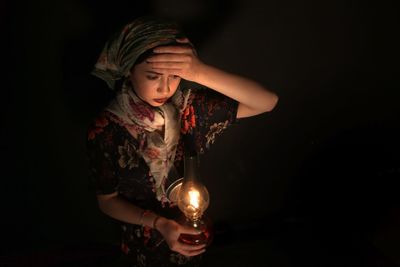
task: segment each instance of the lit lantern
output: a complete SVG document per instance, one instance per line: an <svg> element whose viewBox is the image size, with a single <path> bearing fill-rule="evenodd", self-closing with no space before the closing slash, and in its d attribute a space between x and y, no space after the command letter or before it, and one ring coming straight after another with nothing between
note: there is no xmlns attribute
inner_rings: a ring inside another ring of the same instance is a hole
<svg viewBox="0 0 400 267"><path fill-rule="evenodd" d="M197 156L186 156L184 163L184 176L182 184L179 189L177 200L178 207L185 214L185 220L181 223L199 230L201 233L197 235L181 234L180 239L184 243L196 245L201 244L209 244L212 238L211 225L209 220L204 215L205 210L209 207L209 195L208 191L204 185L200 183L199 178L198 165L199 165Z"/></svg>

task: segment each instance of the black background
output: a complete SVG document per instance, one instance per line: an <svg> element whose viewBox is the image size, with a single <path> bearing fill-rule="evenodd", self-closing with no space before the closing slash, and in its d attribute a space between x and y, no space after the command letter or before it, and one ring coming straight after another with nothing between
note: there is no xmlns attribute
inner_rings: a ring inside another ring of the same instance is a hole
<svg viewBox="0 0 400 267"><path fill-rule="evenodd" d="M100 213L96 206L94 191L88 179L85 152L85 132L90 119L113 97L106 86L89 74L108 36L121 26L137 16L151 14L173 18L182 24L188 36L197 48L201 59L208 64L255 79L277 93L281 99L278 106L270 113L242 120L217 141L210 153L202 157L202 177L211 194L211 203L208 213L215 223L216 237L205 258L207 266L230 264L234 266L398 266L400 262L400 213L398 195L400 173L399 78L399 9L394 6L394 1L258 1L252 0L208 1L113 1L108 4L92 1L60 1L2 2L0 7L4 49L2 55L4 77L1 92L1 125L0 138L2 195L1 204L1 265L10 266L97 266L99 259L111 259L119 238L115 223Z"/></svg>

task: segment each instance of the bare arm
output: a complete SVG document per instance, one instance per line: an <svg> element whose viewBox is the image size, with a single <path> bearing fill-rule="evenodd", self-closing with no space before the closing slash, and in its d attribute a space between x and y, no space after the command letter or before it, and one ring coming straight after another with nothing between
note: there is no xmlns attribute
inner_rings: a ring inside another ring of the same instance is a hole
<svg viewBox="0 0 400 267"><path fill-rule="evenodd" d="M262 113L270 111L274 108L277 103L278 99L277 95L269 91L258 83L252 80L236 75L232 74L210 66L209 65L201 64L195 82L204 85L217 91L239 102L237 117L239 118L253 116Z"/></svg>
<svg viewBox="0 0 400 267"><path fill-rule="evenodd" d="M130 203L119 196L117 192L105 195L97 195L98 204L101 211L113 218L127 223L147 226L153 228L153 223L157 216L157 214L153 213L146 214L145 213L143 217L144 210Z"/></svg>
<svg viewBox="0 0 400 267"><path fill-rule="evenodd" d="M154 49L154 52L158 54L146 60L157 71L172 75L176 75L190 81L196 82L221 93L239 102L239 106L237 116L238 118L247 117L270 111L275 107L278 101L277 95L256 82L252 80L233 74L224 71L201 62L189 46L167 46ZM184 39L179 41L186 44L188 39Z"/></svg>
<svg viewBox="0 0 400 267"><path fill-rule="evenodd" d="M199 234L196 230L180 225L173 220L167 219L152 212L148 213L144 213L144 210L136 206L120 197L116 191L115 193L104 195L97 195L99 207L104 213L117 220L132 224L144 225L153 228L153 227L161 233L171 250L173 250L187 256L194 256L203 253L205 245L192 246L179 242L178 239L181 233L194 234Z"/></svg>

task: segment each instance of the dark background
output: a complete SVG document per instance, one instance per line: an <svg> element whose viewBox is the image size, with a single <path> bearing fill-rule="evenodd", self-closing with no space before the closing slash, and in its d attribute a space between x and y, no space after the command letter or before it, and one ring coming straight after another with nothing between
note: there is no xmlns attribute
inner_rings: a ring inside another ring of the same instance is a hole
<svg viewBox="0 0 400 267"><path fill-rule="evenodd" d="M204 62L255 79L277 93L281 100L273 112L242 120L217 141L210 153L202 157L202 177L211 194L211 203L208 213L215 223L216 237L205 258L206 266L230 265L235 266L400 266L400 212L398 194L400 173L399 78L399 9L394 6L394 1L257 1L253 0L215 1L154 0L150 1L113 1L107 4L92 0L80 1L61 1L1 2L3 76L1 95L0 168L2 196L1 203L1 266L98 266L115 258L118 235L115 223L100 213L97 208L93 189L88 179L85 152L85 132L90 119L113 97L106 86L89 74L108 36L119 27L140 15L152 14L173 18L182 24Z"/></svg>

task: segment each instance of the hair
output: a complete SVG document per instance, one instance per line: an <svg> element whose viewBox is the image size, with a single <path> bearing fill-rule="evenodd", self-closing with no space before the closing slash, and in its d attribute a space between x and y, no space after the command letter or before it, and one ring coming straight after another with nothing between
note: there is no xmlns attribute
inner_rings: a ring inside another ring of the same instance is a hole
<svg viewBox="0 0 400 267"><path fill-rule="evenodd" d="M153 52L153 49L155 48L150 48L152 49L149 49L140 55L135 62L132 67L132 68L139 64L140 64L146 60L148 58L156 54L156 53Z"/></svg>

